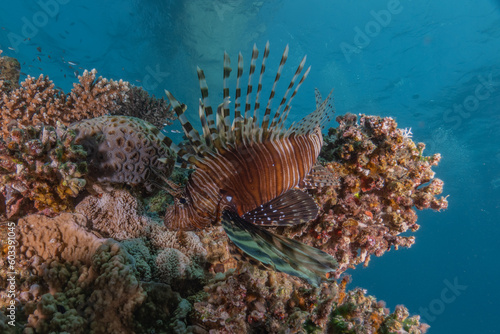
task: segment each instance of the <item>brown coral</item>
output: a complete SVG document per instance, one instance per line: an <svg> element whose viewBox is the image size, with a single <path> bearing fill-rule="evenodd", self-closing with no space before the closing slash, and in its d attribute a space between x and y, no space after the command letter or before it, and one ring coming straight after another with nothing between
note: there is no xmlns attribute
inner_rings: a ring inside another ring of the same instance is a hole
<svg viewBox="0 0 500 334"><path fill-rule="evenodd" d="M140 202L128 192L123 189L114 189L109 192L101 192L99 196L88 195L76 206L75 211L82 214L88 218L90 228L104 236L113 238L117 240L122 240L141 237L149 234L150 225L155 224L152 219L144 215L144 211Z"/></svg>

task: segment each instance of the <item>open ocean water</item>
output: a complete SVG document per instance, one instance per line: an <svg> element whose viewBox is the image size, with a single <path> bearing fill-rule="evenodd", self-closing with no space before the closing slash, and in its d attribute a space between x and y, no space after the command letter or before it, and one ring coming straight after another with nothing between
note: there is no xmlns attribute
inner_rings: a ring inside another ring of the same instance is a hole
<svg viewBox="0 0 500 334"><path fill-rule="evenodd" d="M103 77L128 80L160 98L166 88L189 106L196 106L199 95L196 66L203 67L212 91L222 90L222 54L225 49L235 62L239 50L248 58L254 43L262 49L268 39L272 47L268 64L276 65L286 44L290 46L290 63L298 63L305 53L312 70L294 101L291 117L297 121L314 106L314 87L325 93L334 88L336 114L349 112L394 117L401 128L411 128L414 141L427 143L426 156L439 152L443 157L435 175L445 181L444 195L449 195L449 209L439 213L430 210L418 212L421 229L415 233L416 243L412 248L389 252L380 258L372 258L369 267L348 271L353 277L349 287L362 286L393 310L396 305L404 304L412 314L419 314L431 327L428 333L500 333L500 58L500 1L428 0L380 0L351 2L334 0L272 1L220 0L216 1L120 0L93 1L63 0L2 1L0 5L0 50L20 61L24 73L34 76L45 73L65 91L69 91L83 69L96 68ZM295 67L291 66L285 70L293 74Z"/></svg>

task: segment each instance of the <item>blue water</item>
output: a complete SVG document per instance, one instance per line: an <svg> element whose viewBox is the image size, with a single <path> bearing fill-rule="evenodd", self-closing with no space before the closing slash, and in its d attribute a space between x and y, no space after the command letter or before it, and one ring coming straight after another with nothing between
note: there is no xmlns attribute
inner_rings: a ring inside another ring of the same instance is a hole
<svg viewBox="0 0 500 334"><path fill-rule="evenodd" d="M123 78L161 97L166 88L195 111L199 95L196 71L197 64L204 69L213 95L221 90L222 54L225 49L232 57L234 66L238 51L248 58L254 42L262 49L268 39L272 43L268 67L275 69L285 45L290 44L290 55L285 75L290 76L303 55L307 54L312 71L295 99L291 117L298 119L313 107L313 90L316 86L325 94L334 87L337 113L354 112L395 117L401 127L411 127L415 140L427 143L427 154L440 152L444 158L435 172L445 183L445 194L449 194L449 210L439 213L429 211L419 212L420 230L415 234L417 241L413 248L390 252L372 260L369 267L350 271L353 277L350 287L362 286L393 309L396 304L405 304L412 314L421 314L431 326L429 333L498 333L500 289L499 243L500 229L500 1L443 0L439 1L381 0L358 2L317 0L305 1L240 1L76 0L4 1L0 5L0 48L8 55L18 58L23 65L22 71L31 75L48 74L57 85L68 91L83 68L95 68L106 78Z"/></svg>

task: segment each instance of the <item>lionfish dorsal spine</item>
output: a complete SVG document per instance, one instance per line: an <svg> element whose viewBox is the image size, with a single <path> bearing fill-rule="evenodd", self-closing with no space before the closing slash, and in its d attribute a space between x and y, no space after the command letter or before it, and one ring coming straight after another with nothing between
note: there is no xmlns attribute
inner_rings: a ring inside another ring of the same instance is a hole
<svg viewBox="0 0 500 334"><path fill-rule="evenodd" d="M277 127L276 132L281 133L284 127L284 125L291 109L291 103L293 99L297 93L300 87L304 81L307 77L311 69L310 65L308 68L295 88L295 89L288 101L283 112L280 116L276 127Z"/></svg>
<svg viewBox="0 0 500 334"><path fill-rule="evenodd" d="M238 55L237 75L235 96L234 113L234 118L233 123L231 127L231 130L233 133L234 142L238 145L241 143L242 129L243 123L243 119L241 116L241 89L240 85L241 79L243 72L243 57L240 51Z"/></svg>
<svg viewBox="0 0 500 334"><path fill-rule="evenodd" d="M245 102L245 115L248 115L250 111L251 107L251 103L250 98L253 91L252 79L255 71L256 65L256 61L259 53L257 48L255 44L254 45L252 51L252 56L250 64L248 80L246 97Z"/></svg>
<svg viewBox="0 0 500 334"><path fill-rule="evenodd" d="M202 97L202 101L203 107L207 121L208 126L211 134L212 139L214 138L214 134L217 135L216 123L214 119L213 110L210 104L208 88L203 70L197 66L197 73L199 81L200 89Z"/></svg>
<svg viewBox="0 0 500 334"><path fill-rule="evenodd" d="M277 84L281 76L282 70L288 58L289 46L287 45L283 54L281 58L280 64L277 72L275 78L268 101L263 118L261 128L265 131L267 132L270 117L272 101L273 101L275 95L276 89Z"/></svg>
<svg viewBox="0 0 500 334"><path fill-rule="evenodd" d="M288 95L290 91L294 86L297 79L302 71L303 68L305 64L306 58L306 56L304 56L295 73L292 79L289 84L288 88L283 96L279 106L277 108L271 123L270 128L271 129L275 127L280 117L280 113L287 100Z"/></svg>
<svg viewBox="0 0 500 334"><path fill-rule="evenodd" d="M256 95L254 105L253 117L256 119L259 112L260 106L260 94L262 90L262 86L263 76L266 68L265 64L269 54L269 40L266 44L263 56L261 67Z"/></svg>

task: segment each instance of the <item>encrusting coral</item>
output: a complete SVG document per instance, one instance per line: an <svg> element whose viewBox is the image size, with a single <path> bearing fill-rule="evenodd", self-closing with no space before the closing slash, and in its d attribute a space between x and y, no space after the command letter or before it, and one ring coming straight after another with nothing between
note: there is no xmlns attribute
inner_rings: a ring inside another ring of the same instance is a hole
<svg viewBox="0 0 500 334"><path fill-rule="evenodd" d="M38 211L49 209L53 212L59 212L72 209L73 200L86 185L85 176L87 172L86 153L81 147L74 144L75 131L68 131L62 124L56 127L37 125L20 128L11 128L10 134L5 140L0 137L0 192L4 194L7 217L10 218L23 213L23 207L29 211L31 202Z"/></svg>
<svg viewBox="0 0 500 334"><path fill-rule="evenodd" d="M447 208L447 198L435 198L442 192L443 182L435 178L431 167L438 164L441 155L437 154L430 157L423 156L423 150L425 146L421 143L417 145L410 138L411 132L397 128L397 123L391 117L366 116L362 114L358 122L357 115L348 114L337 117L339 127L330 131L320 156L325 163L325 168L338 179L338 185L327 187L315 191L315 198L322 208L322 214L314 221L308 224L285 229L284 233L321 249L335 256L340 264L336 273L337 277L348 268L353 268L360 263L368 264L371 255L381 256L393 246L396 250L399 246L410 247L415 241L414 236L402 236L398 235L408 230L415 231L419 228L414 207L420 210L428 208L439 210Z"/></svg>

